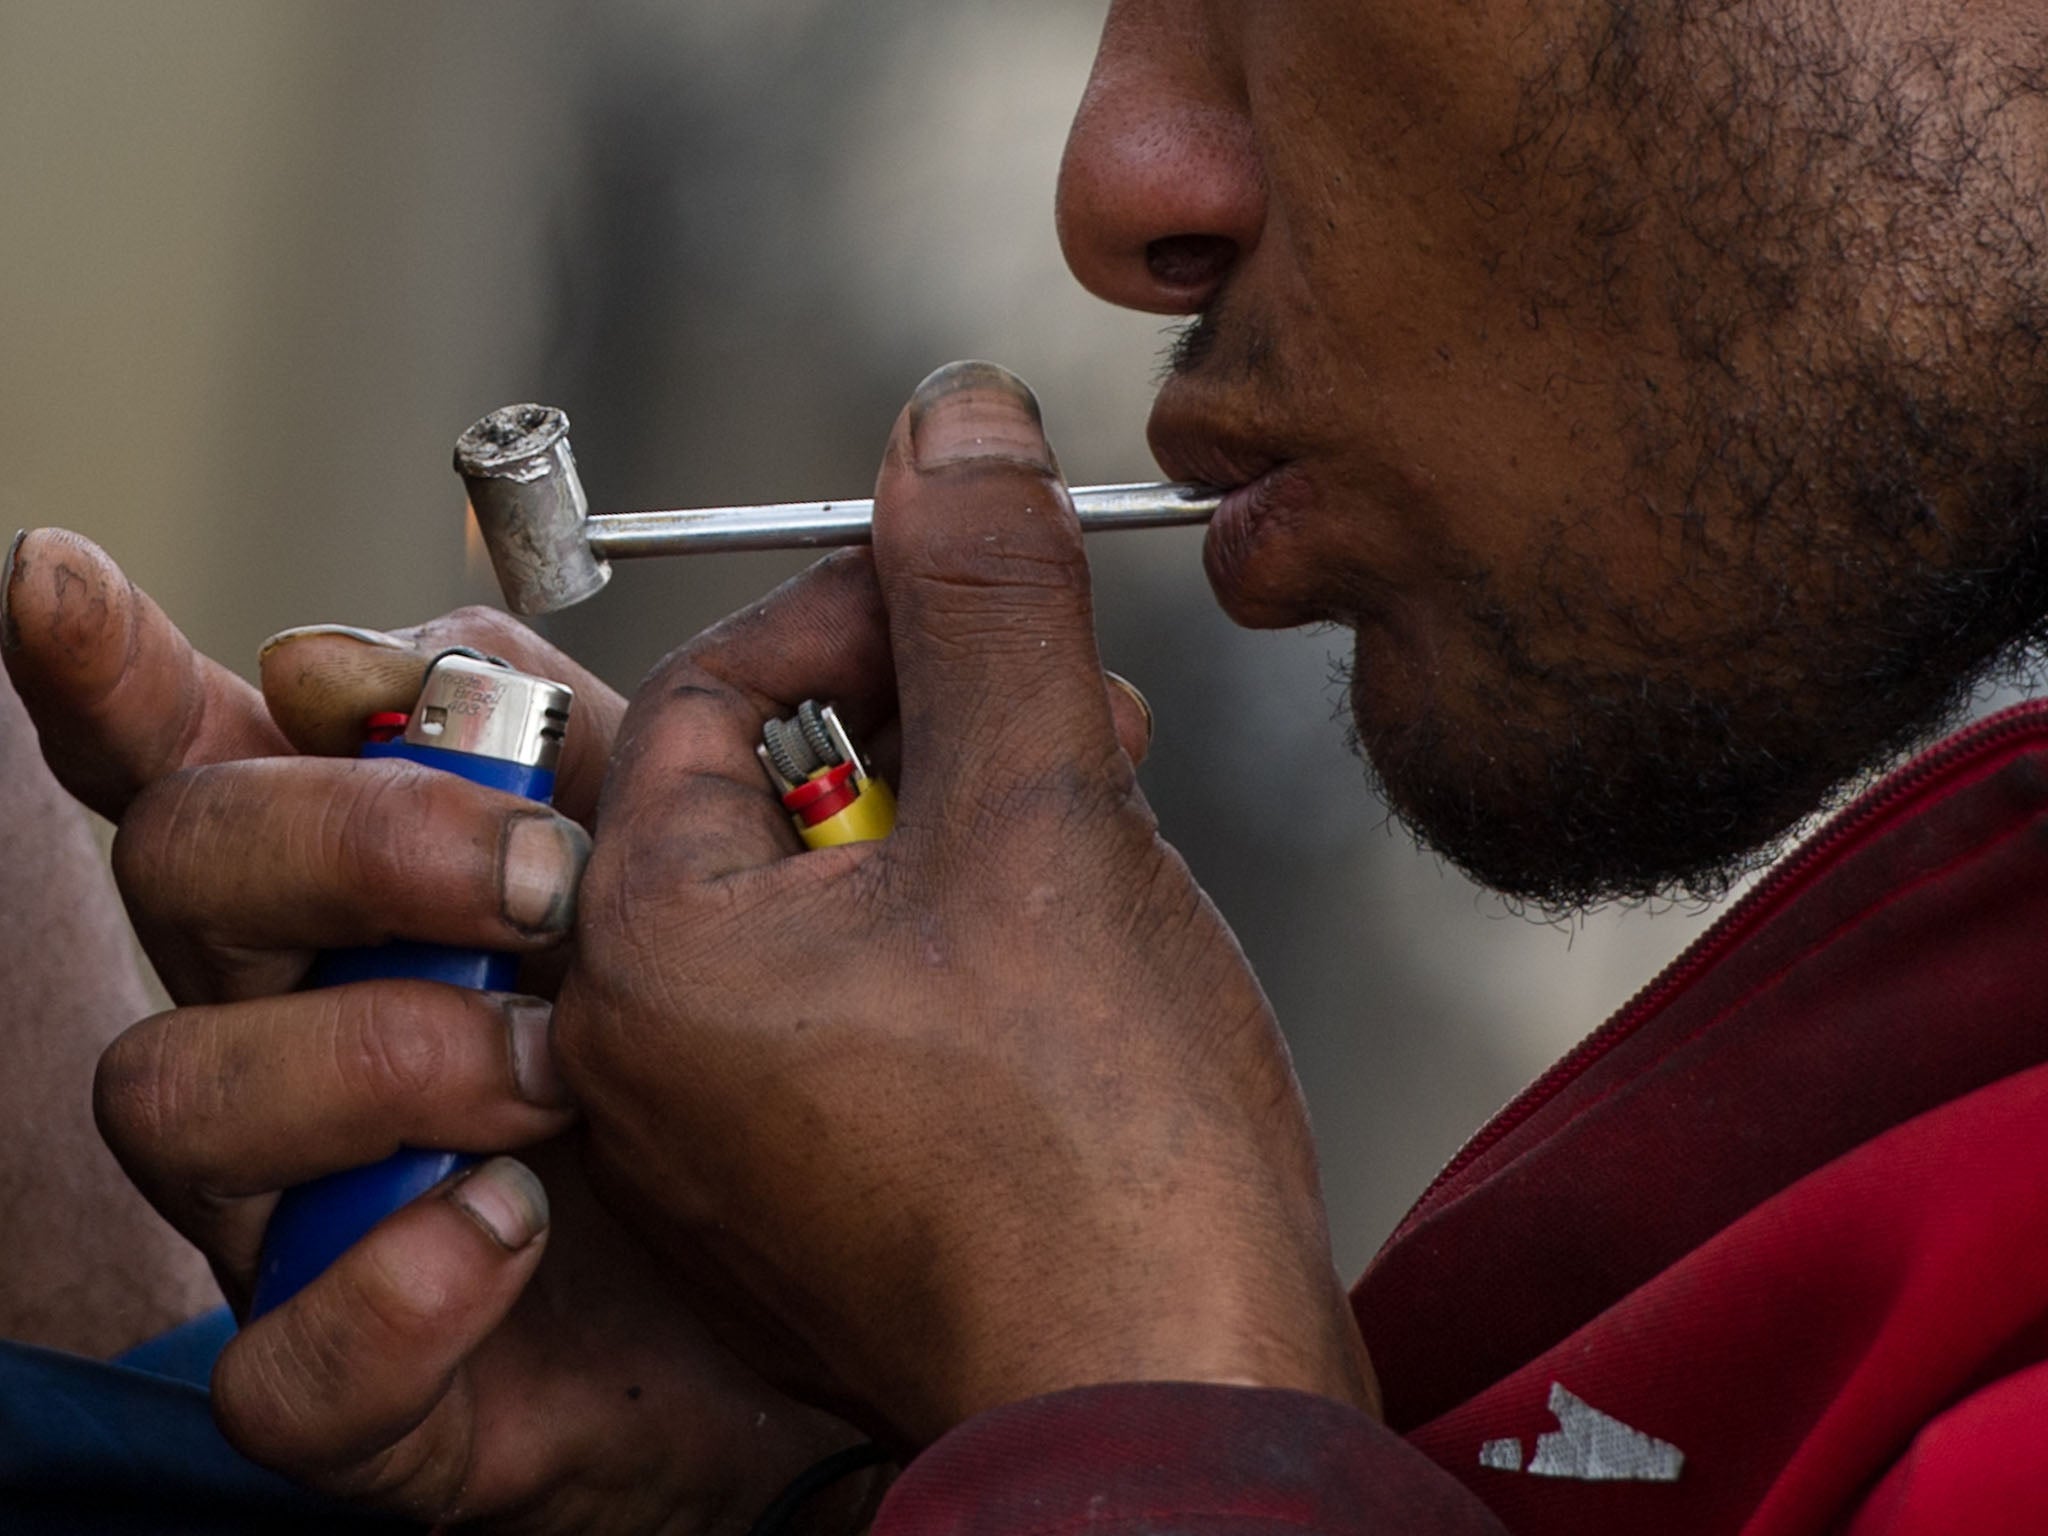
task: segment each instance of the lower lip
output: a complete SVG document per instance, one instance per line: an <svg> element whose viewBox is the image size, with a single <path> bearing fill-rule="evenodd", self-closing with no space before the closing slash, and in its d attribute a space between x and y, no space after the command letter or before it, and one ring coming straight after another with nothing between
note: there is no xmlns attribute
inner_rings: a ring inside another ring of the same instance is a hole
<svg viewBox="0 0 2048 1536"><path fill-rule="evenodd" d="M1205 542L1205 563L1213 586L1225 604L1264 603L1282 595L1256 579L1262 553L1272 548L1277 523L1286 521L1277 515L1301 500L1309 490L1306 478L1294 465L1282 465L1227 493L1210 523Z"/></svg>

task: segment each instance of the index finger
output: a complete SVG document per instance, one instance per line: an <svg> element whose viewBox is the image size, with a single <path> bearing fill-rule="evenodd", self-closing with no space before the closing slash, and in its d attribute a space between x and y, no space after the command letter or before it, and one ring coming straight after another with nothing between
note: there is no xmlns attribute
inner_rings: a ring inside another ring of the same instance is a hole
<svg viewBox="0 0 2048 1536"><path fill-rule="evenodd" d="M116 820L140 789L179 768L290 752L253 686L198 652L156 604L93 542L64 530L40 529L17 534L0 581L0 646L8 672L38 731L46 761L66 790L99 814Z"/></svg>

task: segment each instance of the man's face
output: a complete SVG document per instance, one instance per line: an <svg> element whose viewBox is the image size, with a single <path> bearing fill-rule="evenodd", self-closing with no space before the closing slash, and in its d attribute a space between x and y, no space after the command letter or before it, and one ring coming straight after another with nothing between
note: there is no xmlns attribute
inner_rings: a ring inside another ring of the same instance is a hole
<svg viewBox="0 0 2048 1536"><path fill-rule="evenodd" d="M1061 176L1061 237L1082 281L1117 303L1200 317L1177 350L1151 429L1165 471L1237 489L1209 533L1206 564L1222 604L1248 624L1342 623L1357 634L1351 701L1360 739L1395 807L1433 844L1496 887L1556 906L1679 886L1709 891L1866 762L1927 730L2048 608L2048 392L2040 48L2015 42L1999 5L1854 0L1117 0Z"/></svg>

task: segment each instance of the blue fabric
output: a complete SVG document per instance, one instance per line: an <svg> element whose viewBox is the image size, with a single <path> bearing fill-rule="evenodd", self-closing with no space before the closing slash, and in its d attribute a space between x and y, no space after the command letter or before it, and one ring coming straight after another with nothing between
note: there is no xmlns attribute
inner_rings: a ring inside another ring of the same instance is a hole
<svg viewBox="0 0 2048 1536"><path fill-rule="evenodd" d="M114 1359L115 1364L207 1387L216 1359L237 1329L231 1309L223 1306L148 1340Z"/></svg>
<svg viewBox="0 0 2048 1536"><path fill-rule="evenodd" d="M26 1345L0 1342L0 1530L11 1536L200 1536L238 1536L242 1533L397 1533L418 1528L368 1517L306 1492L245 1460L222 1440L212 1421L205 1386L214 1359L233 1332L233 1321L224 1310L205 1315L108 1363Z"/></svg>

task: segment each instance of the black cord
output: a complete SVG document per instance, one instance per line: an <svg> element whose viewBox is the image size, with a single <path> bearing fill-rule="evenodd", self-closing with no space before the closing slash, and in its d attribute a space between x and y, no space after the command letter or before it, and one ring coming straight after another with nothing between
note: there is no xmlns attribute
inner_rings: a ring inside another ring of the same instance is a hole
<svg viewBox="0 0 2048 1536"><path fill-rule="evenodd" d="M892 1461L894 1456L885 1446L871 1442L846 1448L820 1461L798 1476L768 1507L750 1527L748 1536L783 1536L804 1504L823 1489L856 1472Z"/></svg>

